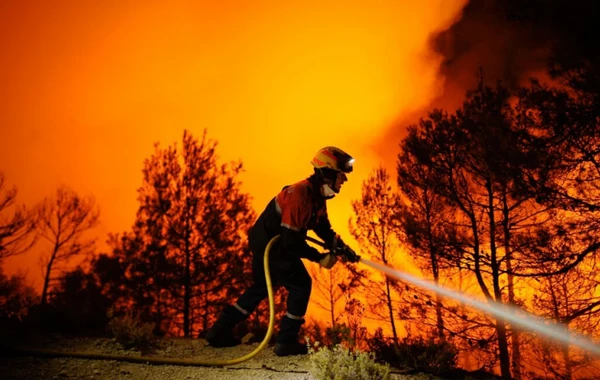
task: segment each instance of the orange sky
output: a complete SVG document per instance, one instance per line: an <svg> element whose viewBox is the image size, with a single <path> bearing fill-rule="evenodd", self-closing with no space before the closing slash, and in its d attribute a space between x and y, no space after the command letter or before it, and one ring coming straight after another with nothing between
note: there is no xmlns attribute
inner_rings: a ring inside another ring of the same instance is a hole
<svg viewBox="0 0 600 380"><path fill-rule="evenodd" d="M241 179L257 211L284 185L304 178L312 171L309 160L319 147L335 144L356 157L356 169L343 191L329 206L333 226L349 241L347 222L351 214L350 200L359 198L362 182L390 148L397 148L398 140L381 147L378 142L392 123L405 114L427 106L441 91L444 79L438 75L439 58L428 51L427 40L432 32L448 27L459 15L465 0L443 1L219 1L4 1L0 2L0 168L9 184L18 186L20 202L32 205L65 183L81 194L93 194L101 208L101 226L96 229L101 249L107 233L128 230L137 211L136 190L141 184L142 161L151 155L156 140L164 146L180 141L185 128L200 136L206 126L210 137L219 141L221 160L243 160L246 171ZM27 270L29 279L36 287L42 286L37 263L38 250L7 261L6 271ZM385 165L393 170L395 162Z"/></svg>

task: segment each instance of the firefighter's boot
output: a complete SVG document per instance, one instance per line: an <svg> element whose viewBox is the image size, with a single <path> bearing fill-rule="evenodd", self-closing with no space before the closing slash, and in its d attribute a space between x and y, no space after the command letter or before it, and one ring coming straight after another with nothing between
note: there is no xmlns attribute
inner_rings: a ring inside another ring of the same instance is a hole
<svg viewBox="0 0 600 380"><path fill-rule="evenodd" d="M248 316L229 304L222 312L219 318L207 332L205 338L209 343L213 347L219 348L224 347L232 347L241 344L241 340L234 335L233 330L238 323L245 319Z"/></svg>
<svg viewBox="0 0 600 380"><path fill-rule="evenodd" d="M304 319L294 319L290 318L286 315L282 319L279 330L274 351L277 356L304 355L308 353L308 349L306 345L299 342L298 339L298 334L301 327L304 323Z"/></svg>

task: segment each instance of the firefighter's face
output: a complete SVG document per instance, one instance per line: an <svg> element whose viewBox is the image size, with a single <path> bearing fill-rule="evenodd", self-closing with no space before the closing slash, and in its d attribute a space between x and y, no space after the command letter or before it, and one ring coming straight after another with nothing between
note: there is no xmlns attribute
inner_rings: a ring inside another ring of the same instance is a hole
<svg viewBox="0 0 600 380"><path fill-rule="evenodd" d="M337 175L335 182L332 184L331 185L332 189L336 192L338 192L340 191L343 184L347 181L347 177L345 173L341 172L338 172Z"/></svg>

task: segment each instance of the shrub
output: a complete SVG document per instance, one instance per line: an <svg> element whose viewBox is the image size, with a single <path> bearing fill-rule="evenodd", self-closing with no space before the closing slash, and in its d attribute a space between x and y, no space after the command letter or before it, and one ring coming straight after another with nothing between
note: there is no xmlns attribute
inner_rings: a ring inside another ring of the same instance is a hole
<svg viewBox="0 0 600 380"><path fill-rule="evenodd" d="M123 315L119 317L113 317L113 311L111 308L106 315L110 318L108 325L109 332L113 335L117 342L127 349L132 348L140 350L145 350L155 346L156 344L156 339L153 334L154 324L141 322L139 316L128 311Z"/></svg>
<svg viewBox="0 0 600 380"><path fill-rule="evenodd" d="M0 267L0 321L16 320L21 321L27 314L30 307L39 302L34 290L25 283L25 276L20 274L8 276L3 273L2 267Z"/></svg>
<svg viewBox="0 0 600 380"><path fill-rule="evenodd" d="M313 377L318 380L363 380L388 379L390 370L389 366L376 363L373 354L360 351L361 350L352 351L340 345L337 345L332 348L323 347L317 351L316 348L311 347L309 351L311 366L310 372Z"/></svg>
<svg viewBox="0 0 600 380"><path fill-rule="evenodd" d="M309 337L311 341L319 342L319 346L324 346L331 349L337 345L342 344L347 347L354 348L355 344L350 328L345 324L336 324L332 327L324 327L321 325L314 322L304 327L305 335Z"/></svg>
<svg viewBox="0 0 600 380"><path fill-rule="evenodd" d="M369 343L369 346L374 353L377 359L388 363L394 367L399 368L410 368L416 371L439 375L450 373L456 369L457 362L458 350L450 342L437 342L431 339L415 338L408 337L399 342L397 346L389 339L384 338L378 330Z"/></svg>
<svg viewBox="0 0 600 380"><path fill-rule="evenodd" d="M446 374L451 372L456 369L458 351L454 346L447 342L436 342L430 339L426 340L420 338L411 342L407 341L402 342L398 348L398 357L409 359L411 363L406 364L419 371L439 375Z"/></svg>

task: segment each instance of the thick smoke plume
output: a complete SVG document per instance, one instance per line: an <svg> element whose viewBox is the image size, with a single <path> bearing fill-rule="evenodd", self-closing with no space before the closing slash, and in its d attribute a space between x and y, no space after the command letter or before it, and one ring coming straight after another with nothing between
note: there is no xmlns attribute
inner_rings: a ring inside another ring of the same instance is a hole
<svg viewBox="0 0 600 380"><path fill-rule="evenodd" d="M596 60L599 55L599 45L592 37L598 33L598 24L595 19L600 12L600 2L586 0L574 1L560 0L471 0L463 10L461 18L449 28L432 36L430 47L432 51L442 57L439 74L443 79L440 95L426 108L410 114L401 115L381 140L382 144L387 146L381 159L391 167L398 152L398 144L404 136L407 126L418 122L419 118L426 116L433 108L440 108L452 112L462 105L466 91L475 87L481 71L486 84L493 85L498 80L507 86L524 85L533 77L544 82L551 81L551 76Z"/></svg>

